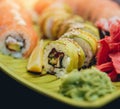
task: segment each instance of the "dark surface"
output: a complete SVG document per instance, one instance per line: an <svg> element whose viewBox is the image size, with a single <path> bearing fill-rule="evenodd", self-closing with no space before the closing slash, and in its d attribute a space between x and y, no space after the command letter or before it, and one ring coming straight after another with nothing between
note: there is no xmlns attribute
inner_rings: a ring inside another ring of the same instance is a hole
<svg viewBox="0 0 120 109"><path fill-rule="evenodd" d="M9 106L9 109L26 109L24 108L29 109L29 108L36 109L77 109L79 108L72 107L68 105L62 103L50 98L33 91L30 89L20 84L5 74L6 73L0 72L0 109L8 109ZM101 108L102 109L120 109L120 99L118 99ZM81 108L80 108L78 109L83 109Z"/></svg>

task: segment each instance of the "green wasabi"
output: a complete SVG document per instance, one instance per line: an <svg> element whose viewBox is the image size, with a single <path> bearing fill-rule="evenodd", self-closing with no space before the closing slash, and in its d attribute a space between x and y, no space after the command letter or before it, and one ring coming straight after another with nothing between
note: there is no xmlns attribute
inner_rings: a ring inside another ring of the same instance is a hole
<svg viewBox="0 0 120 109"><path fill-rule="evenodd" d="M60 87L60 93L63 94L63 95L73 99L84 101L92 101L96 100L101 97L111 93L116 90L115 89L115 88L112 83L110 79L107 75L106 73L100 71L93 67L92 68L84 70L79 71L77 70L72 71L67 77L63 78L63 81Z"/></svg>

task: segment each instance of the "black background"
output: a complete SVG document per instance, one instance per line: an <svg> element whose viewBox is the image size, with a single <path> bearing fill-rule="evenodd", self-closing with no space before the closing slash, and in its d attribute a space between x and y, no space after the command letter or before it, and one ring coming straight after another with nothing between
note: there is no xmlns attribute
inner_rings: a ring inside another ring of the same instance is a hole
<svg viewBox="0 0 120 109"><path fill-rule="evenodd" d="M30 109L28 108L37 109L77 109L76 107L72 107L70 106L55 100L43 95L39 94L24 86L17 82L1 71L0 72L0 109ZM117 99L105 106L100 109L120 109L120 98L118 99ZM120 3L120 0L118 0L119 1Z"/></svg>

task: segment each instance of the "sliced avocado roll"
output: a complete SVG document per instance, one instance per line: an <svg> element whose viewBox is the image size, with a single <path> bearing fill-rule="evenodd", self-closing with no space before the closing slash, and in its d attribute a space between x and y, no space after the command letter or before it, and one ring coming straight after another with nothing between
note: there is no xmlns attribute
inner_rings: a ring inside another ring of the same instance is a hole
<svg viewBox="0 0 120 109"><path fill-rule="evenodd" d="M97 50L97 42L96 38L95 38L90 34L86 32L81 30L82 29L74 29L76 30L72 30L68 32L61 36L61 37L65 38L69 38L74 40L80 45L83 50L85 54L85 59L84 66L89 66L89 65L91 61L95 55Z"/></svg>
<svg viewBox="0 0 120 109"><path fill-rule="evenodd" d="M71 49L73 44L74 44L75 48L74 46L75 51L76 49L78 53L78 69L80 69L84 64L85 58L85 54L82 48L81 49L81 45L80 47L78 43L75 43L77 42L72 39L64 38L60 38L60 41L64 40L63 41L66 45L68 43L68 39L72 44L70 47L70 44L68 45ZM72 50L73 52L73 49ZM74 52L73 53L74 55Z"/></svg>
<svg viewBox="0 0 120 109"><path fill-rule="evenodd" d="M45 9L40 16L39 19L40 28L43 33L43 34L45 37L46 38L53 39L51 38L55 39L54 38L51 32L51 28L53 28L54 20L57 18L61 20L61 19L66 18L66 17L71 15L72 11L70 7L68 5L61 3L63 4L59 3L56 3L52 5Z"/></svg>
<svg viewBox="0 0 120 109"><path fill-rule="evenodd" d="M57 40L57 33L55 36L55 33L59 28L59 26L56 27L55 25L56 21L63 21L60 23L62 24L62 22L66 19L71 15L67 13L64 12L64 11L60 11L58 12L54 14L53 14L46 18L45 22L42 28L43 28L43 32L45 36L46 35L47 38L55 40L56 38ZM54 31L53 29L54 27ZM56 28L56 31L55 30Z"/></svg>
<svg viewBox="0 0 120 109"><path fill-rule="evenodd" d="M85 31L87 31L94 35L99 41L100 37L98 29L91 23L86 23L84 24L85 26Z"/></svg>
<svg viewBox="0 0 120 109"><path fill-rule="evenodd" d="M69 30L72 26L73 25L77 23L81 23L79 24L83 23L84 23L84 22L83 18L77 15L71 15L68 19L63 22L59 30L58 34L58 38L62 36L60 35L62 35ZM83 27L83 26L82 25L82 27Z"/></svg>
<svg viewBox="0 0 120 109"><path fill-rule="evenodd" d="M60 18L58 18L56 17L53 23L53 25L51 29L52 35L54 37L57 39L59 38L58 35L58 34L60 30L60 28L65 20L68 19L68 15L67 17L65 14L63 18L63 13Z"/></svg>
<svg viewBox="0 0 120 109"><path fill-rule="evenodd" d="M67 20L65 20L60 28L58 35L58 37L62 37L60 36L62 35L68 31L70 31L72 29L80 29L92 34L97 40L100 39L99 32L98 30L91 22L83 20L80 16L74 15L70 16Z"/></svg>
<svg viewBox="0 0 120 109"><path fill-rule="evenodd" d="M98 30L95 26L87 22L88 23L84 22L79 23L81 22L76 22L72 24L71 25L68 31L69 31L73 29L80 29L86 32L87 32L95 37L97 40L100 39L99 31Z"/></svg>
<svg viewBox="0 0 120 109"><path fill-rule="evenodd" d="M82 49L79 45L77 46L75 45L78 45L74 43L77 43L72 40L67 38L61 38L61 39L54 41L50 42L45 48L44 50L44 54L43 58L44 66L45 71L51 74L54 74L58 76L59 77L65 74L65 73L69 73L70 72L74 69L78 69L78 68L82 67L82 66L84 62L85 57L84 53Z"/></svg>
<svg viewBox="0 0 120 109"><path fill-rule="evenodd" d="M55 18L58 16L63 15L65 16L70 14L62 10L58 10L56 11L52 11L54 12L46 11L44 14L43 12L39 18L39 23L41 31L44 33L45 31L44 32L46 20L48 20L48 18L54 17L52 18L56 17Z"/></svg>

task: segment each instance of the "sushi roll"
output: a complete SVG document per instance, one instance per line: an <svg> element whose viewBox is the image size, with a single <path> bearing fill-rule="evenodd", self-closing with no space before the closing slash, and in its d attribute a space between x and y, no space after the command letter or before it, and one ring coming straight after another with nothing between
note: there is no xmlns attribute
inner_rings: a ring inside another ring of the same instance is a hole
<svg viewBox="0 0 120 109"><path fill-rule="evenodd" d="M81 29L81 30L86 32L90 34L96 38L97 40L100 39L99 31L98 30L95 26L96 25L94 25L90 22L88 21L86 21L82 23L79 22L73 23L69 29L68 30L68 31L72 29Z"/></svg>
<svg viewBox="0 0 120 109"><path fill-rule="evenodd" d="M70 31L76 29L80 29L85 32L89 34L91 34L91 36L95 37L98 41L100 38L99 31L98 30L94 25L88 24L85 22L83 23L75 23L70 26L70 29L69 27L67 31Z"/></svg>
<svg viewBox="0 0 120 109"><path fill-rule="evenodd" d="M64 22L60 28L59 30L58 37L62 37L60 36L67 32L75 29L81 29L81 30L86 32L90 34L96 38L97 40L100 39L99 32L97 28L91 23L87 21L84 21L80 16L74 15L74 16L64 21Z"/></svg>
<svg viewBox="0 0 120 109"><path fill-rule="evenodd" d="M45 48L44 51L43 60L44 70L49 73L51 74L55 74L58 77L60 77L66 73L68 73L72 71L74 69L79 69L83 66L85 58L85 56L84 52L80 46L74 41L70 39L66 38L60 38L59 40L53 41L48 44Z"/></svg>
<svg viewBox="0 0 120 109"><path fill-rule="evenodd" d="M70 8L68 10L68 7L64 4L59 4L57 3L49 7L45 10L44 9L44 13L42 13L39 19L40 30L41 30L44 36L45 37L46 37L53 40L57 39L57 32L59 29L59 27L65 19L67 19L70 15L71 17L71 13Z"/></svg>
<svg viewBox="0 0 120 109"><path fill-rule="evenodd" d="M39 1L37 2L35 6L35 11L39 14L45 10L46 8L47 7L48 7L56 2L61 2L65 3L71 7L72 11L76 14L81 16L86 20L88 20L94 23L99 29L100 26L100 29L104 37L104 33L105 35L106 31L108 36L108 32L110 32L109 28L106 25L107 24L108 26L110 18L111 19L115 19L113 18L116 17L120 18L120 7L118 3L117 3L119 0L48 0L50 1L46 0L41 1L43 2ZM113 23L115 22L113 21L112 21ZM114 1L118 1L116 2ZM102 26L101 24L102 22ZM105 28L107 27L107 29ZM116 20L117 22L117 19Z"/></svg>
<svg viewBox="0 0 120 109"><path fill-rule="evenodd" d="M84 28L83 29L81 28L83 30L90 33L95 36L95 37L98 41L100 38L99 32L97 27L94 27L96 26L91 23L92 22L86 21L85 25L84 23Z"/></svg>
<svg viewBox="0 0 120 109"><path fill-rule="evenodd" d="M75 25L76 27L76 24L80 23L79 26L80 26L81 29L83 26L83 25L84 24L80 24L83 23L85 22L83 18L77 15L72 15L71 13L71 15L68 19L64 20L64 21L60 27L58 34L58 38L62 36L60 35L62 35L66 32L71 28L74 28L71 26Z"/></svg>
<svg viewBox="0 0 120 109"><path fill-rule="evenodd" d="M72 39L78 43L81 47L83 50L85 54L85 56L84 67L88 67L90 65L91 61L95 55L97 51L97 41L95 37L90 34L86 32L81 30L82 29L75 29L70 31L69 31L65 33L65 34L60 37L63 38L67 38Z"/></svg>
<svg viewBox="0 0 120 109"><path fill-rule="evenodd" d="M60 12L54 13L52 15L52 13L49 15L50 16L45 19L44 20L41 24L43 24L41 26L41 30L45 36L49 39L55 40L56 38L57 40L57 31L58 31L60 26L64 20L68 18L70 15L66 13L62 12L58 11ZM60 15L65 15L63 16L58 16Z"/></svg>
<svg viewBox="0 0 120 109"><path fill-rule="evenodd" d="M23 58L21 57L27 58L31 53L34 48L37 44L38 40L38 37L34 29L33 28L32 20L29 15L24 9L22 6L15 2L11 0L4 0L0 1L0 15L1 13L0 20L0 52L6 55L8 55L12 56L16 58Z"/></svg>

